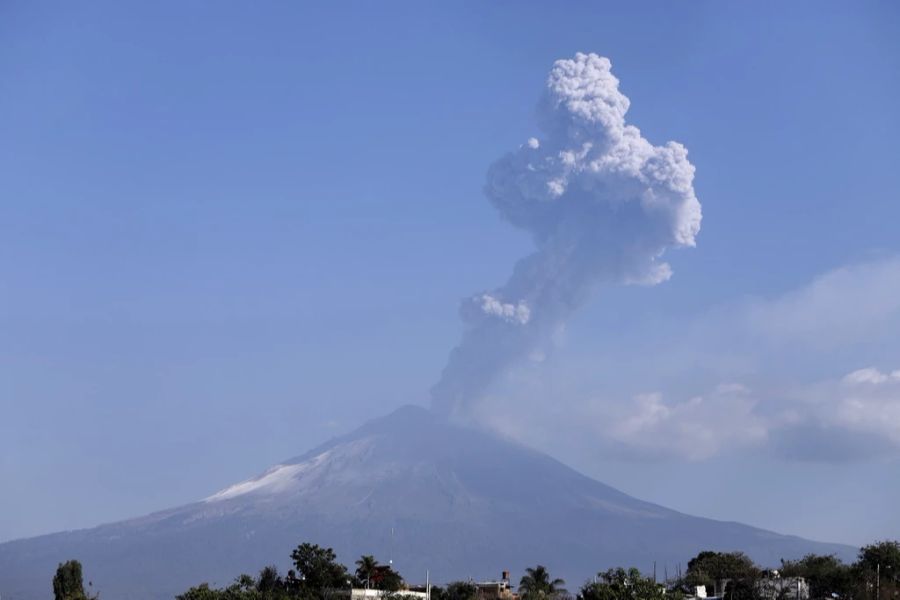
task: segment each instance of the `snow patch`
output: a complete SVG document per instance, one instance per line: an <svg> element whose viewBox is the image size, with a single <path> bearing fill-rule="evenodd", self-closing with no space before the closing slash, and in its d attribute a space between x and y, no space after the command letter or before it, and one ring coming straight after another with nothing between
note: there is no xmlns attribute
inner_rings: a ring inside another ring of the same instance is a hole
<svg viewBox="0 0 900 600"><path fill-rule="evenodd" d="M222 490L204 499L206 503L227 500L254 492L276 493L286 491L292 487L299 475L327 459L331 452L325 452L308 461L302 463L283 465L277 465L271 468L259 477L236 484Z"/></svg>
<svg viewBox="0 0 900 600"><path fill-rule="evenodd" d="M275 491L285 487L303 468L303 464L277 465L266 472L262 476L233 485L205 499L206 503L230 499L235 497L262 490Z"/></svg>
<svg viewBox="0 0 900 600"><path fill-rule="evenodd" d="M338 445L301 462L291 462L273 466L258 477L241 482L224 489L204 499L204 503L213 503L250 495L270 495L303 494L315 491L328 480L333 484L342 480L357 482L377 475L365 469L360 470L359 466L364 460L374 441L372 436Z"/></svg>

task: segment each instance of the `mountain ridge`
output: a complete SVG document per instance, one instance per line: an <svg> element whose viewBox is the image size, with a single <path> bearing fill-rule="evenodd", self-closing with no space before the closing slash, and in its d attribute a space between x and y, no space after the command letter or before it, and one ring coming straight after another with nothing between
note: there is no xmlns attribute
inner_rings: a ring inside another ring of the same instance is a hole
<svg viewBox="0 0 900 600"><path fill-rule="evenodd" d="M94 528L58 533L0 544L0 590L5 600L29 600L50 597L50 581L57 562L77 557L103 594L138 600L168 598L201 581L224 584L237 575L273 563L284 569L291 549L304 540L334 547L345 564L366 552L390 560L410 580L422 579L427 568L437 582L461 578L493 578L500 569L519 569L541 561L575 585L607 566L683 563L702 549L743 550L765 565L811 552L834 553L849 559L855 550L846 546L809 541L731 522L703 519L640 500L585 475L536 450L482 430L449 422L421 407L406 406L278 464L258 476L224 488L197 502Z"/></svg>

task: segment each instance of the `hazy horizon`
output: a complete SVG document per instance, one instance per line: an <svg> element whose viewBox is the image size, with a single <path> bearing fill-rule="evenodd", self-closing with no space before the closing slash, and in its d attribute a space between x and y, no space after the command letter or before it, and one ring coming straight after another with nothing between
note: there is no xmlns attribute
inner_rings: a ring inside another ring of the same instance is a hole
<svg viewBox="0 0 900 600"><path fill-rule="evenodd" d="M714 3L608 5L344 3L325 6L147 5L103 1L84 6L0 5L2 173L0 288L0 542L114 521L197 501L403 405L438 406L533 447L625 493L683 512L853 546L900 535L900 392L900 178L894 141L900 134L900 8L882 3L801 2L768 8Z"/></svg>

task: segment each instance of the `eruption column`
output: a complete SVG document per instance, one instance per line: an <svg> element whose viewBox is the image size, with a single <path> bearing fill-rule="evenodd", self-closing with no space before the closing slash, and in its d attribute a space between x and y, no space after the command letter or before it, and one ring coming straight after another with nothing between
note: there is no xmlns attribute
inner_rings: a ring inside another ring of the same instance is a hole
<svg viewBox="0 0 900 600"><path fill-rule="evenodd" d="M538 124L543 136L531 139L490 166L484 192L508 222L531 233L536 251L518 261L505 285L464 300L460 310L465 326L462 342L453 350L439 382L432 389L432 408L446 414L466 414L502 370L539 348L601 284L657 284L671 277L671 268L661 258L669 247L693 246L701 223L701 206L693 191L694 166L687 159L687 149L675 141L656 147L641 136L640 130L624 121L630 102L619 90L608 59L594 54L578 54L572 59L555 62L538 107Z"/></svg>

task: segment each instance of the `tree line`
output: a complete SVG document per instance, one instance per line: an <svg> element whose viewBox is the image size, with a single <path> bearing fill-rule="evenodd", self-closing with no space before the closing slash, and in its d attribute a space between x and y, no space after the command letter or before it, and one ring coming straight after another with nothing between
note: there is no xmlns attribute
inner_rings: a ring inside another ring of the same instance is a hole
<svg viewBox="0 0 900 600"><path fill-rule="evenodd" d="M705 586L710 596L716 594L726 600L796 600L800 594L789 588L766 586L776 578L805 578L811 600L900 600L900 541L882 541L862 547L855 562L845 563L835 556L810 554L798 560L782 560L778 569L763 569L742 552L703 551L688 562L686 570L662 581L635 568L614 568L599 572L572 594L566 589L564 580L553 577L544 565L526 568L517 589L520 600L683 600L694 595L698 586ZM371 555L363 555L356 562L352 572L338 561L334 549L304 542L293 550L290 556L293 566L284 576L273 566L264 567L256 577L244 573L224 588L213 588L207 582L195 586L176 596L176 600L335 600L348 595L351 588L380 589L396 600L401 600L409 588L401 575L390 565L381 564ZM53 584L55 600L97 600L99 595L85 592L80 562L73 560L59 565ZM471 581L457 581L431 588L431 600L484 600L478 587Z"/></svg>

